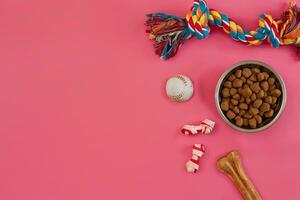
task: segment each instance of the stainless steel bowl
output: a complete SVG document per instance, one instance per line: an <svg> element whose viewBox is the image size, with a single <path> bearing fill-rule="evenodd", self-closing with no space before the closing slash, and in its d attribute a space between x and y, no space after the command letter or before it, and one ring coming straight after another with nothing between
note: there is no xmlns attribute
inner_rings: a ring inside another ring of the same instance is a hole
<svg viewBox="0 0 300 200"><path fill-rule="evenodd" d="M226 123L233 128L239 131L244 132L251 133L258 132L264 130L269 127L275 123L282 113L285 107L286 101L286 88L283 80L279 74L271 67L267 64L258 61L250 60L246 60L248 61L243 61L236 64L235 64L223 73L218 82L216 87L215 94L215 103L218 111L221 116ZM243 128L236 126L234 122L230 121L226 116L221 109L220 105L221 99L221 91L224 83L227 79L229 75L231 75L234 70L238 68L242 68L247 67L244 65L255 65L257 66L265 71L267 71L272 74L276 77L279 83L279 87L281 87L282 94L279 99L278 101L278 105L276 107L274 113L276 114L271 118L262 123L264 124L263 125L257 128L253 129L247 128Z"/></svg>

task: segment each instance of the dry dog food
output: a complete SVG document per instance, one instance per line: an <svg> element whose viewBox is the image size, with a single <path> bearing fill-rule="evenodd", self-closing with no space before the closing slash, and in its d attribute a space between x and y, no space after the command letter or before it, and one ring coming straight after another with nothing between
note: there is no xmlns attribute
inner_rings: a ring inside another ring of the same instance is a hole
<svg viewBox="0 0 300 200"><path fill-rule="evenodd" d="M222 110L226 115L228 119L234 122L238 127L251 128L256 128L260 126L266 119L274 117L274 110L276 107L278 98L281 96L282 92L279 86L277 79L270 72L262 71L259 67L253 66L245 66L244 68L235 70L231 74L224 83L222 87L221 96L222 96L220 105Z"/></svg>

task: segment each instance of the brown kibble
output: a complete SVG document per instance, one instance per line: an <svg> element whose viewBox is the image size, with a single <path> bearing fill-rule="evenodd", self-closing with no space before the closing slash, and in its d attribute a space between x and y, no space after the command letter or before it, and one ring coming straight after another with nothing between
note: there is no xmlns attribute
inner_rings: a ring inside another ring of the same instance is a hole
<svg viewBox="0 0 300 200"><path fill-rule="evenodd" d="M260 73L260 69L258 68L252 68L251 71L255 74L256 74Z"/></svg>
<svg viewBox="0 0 300 200"><path fill-rule="evenodd" d="M228 80L231 81L235 80L236 79L235 74L234 76L233 74L229 76Z"/></svg>
<svg viewBox="0 0 300 200"><path fill-rule="evenodd" d="M243 68L242 72L243 76L247 78L251 76L252 74L251 70L248 68Z"/></svg>
<svg viewBox="0 0 300 200"><path fill-rule="evenodd" d="M234 105L238 105L239 101L235 99L231 99L231 103Z"/></svg>
<svg viewBox="0 0 300 200"><path fill-rule="evenodd" d="M250 98L251 98L251 101L255 101L256 99L256 94L254 93L253 92Z"/></svg>
<svg viewBox="0 0 300 200"><path fill-rule="evenodd" d="M275 84L275 79L271 77L269 79L268 77L268 82L270 86Z"/></svg>
<svg viewBox="0 0 300 200"><path fill-rule="evenodd" d="M264 102L269 103L267 104L272 104L272 97L271 96L267 96L264 100Z"/></svg>
<svg viewBox="0 0 300 200"><path fill-rule="evenodd" d="M239 94L235 94L232 98L238 100L240 99L240 95Z"/></svg>
<svg viewBox="0 0 300 200"><path fill-rule="evenodd" d="M230 96L230 92L229 88L223 88L222 93L223 97L225 97L225 98Z"/></svg>
<svg viewBox="0 0 300 200"><path fill-rule="evenodd" d="M277 97L281 96L281 91L279 89L275 89L271 92L272 96Z"/></svg>
<svg viewBox="0 0 300 200"><path fill-rule="evenodd" d="M252 107L250 107L249 112L249 113L253 115L257 115L259 112L258 108Z"/></svg>
<svg viewBox="0 0 300 200"><path fill-rule="evenodd" d="M237 88L241 88L243 84L243 81L240 79L236 79L234 80L232 86L233 84L233 87Z"/></svg>
<svg viewBox="0 0 300 200"><path fill-rule="evenodd" d="M246 83L249 85L252 85L253 83L253 81L252 81L248 79L247 79Z"/></svg>
<svg viewBox="0 0 300 200"><path fill-rule="evenodd" d="M263 101L260 99L256 99L253 103L253 107L258 108L262 105Z"/></svg>
<svg viewBox="0 0 300 200"><path fill-rule="evenodd" d="M270 110L264 113L264 116L268 118L272 117L274 115L274 111L275 110L271 109Z"/></svg>
<svg viewBox="0 0 300 200"><path fill-rule="evenodd" d="M259 125L260 124L262 123L262 117L259 115L255 115L254 117Z"/></svg>
<svg viewBox="0 0 300 200"><path fill-rule="evenodd" d="M258 98L264 98L265 94L264 90L260 90L258 94L257 95Z"/></svg>
<svg viewBox="0 0 300 200"><path fill-rule="evenodd" d="M240 109L247 110L248 109L248 105L245 103L240 103L239 106Z"/></svg>
<svg viewBox="0 0 300 200"><path fill-rule="evenodd" d="M241 103L245 102L245 98L242 96L241 95L240 102Z"/></svg>
<svg viewBox="0 0 300 200"><path fill-rule="evenodd" d="M243 88L250 88L250 87L246 82L243 86Z"/></svg>
<svg viewBox="0 0 300 200"><path fill-rule="evenodd" d="M259 114L262 118L264 116L264 112L260 111Z"/></svg>
<svg viewBox="0 0 300 200"><path fill-rule="evenodd" d="M256 128L257 127L257 123L255 118L251 118L253 119L249 119L249 126L252 128Z"/></svg>
<svg viewBox="0 0 300 200"><path fill-rule="evenodd" d="M230 98L223 98L222 101L226 101L230 102Z"/></svg>
<svg viewBox="0 0 300 200"><path fill-rule="evenodd" d="M273 104L272 106L271 104L271 108L275 109L276 105L277 104Z"/></svg>
<svg viewBox="0 0 300 200"><path fill-rule="evenodd" d="M270 75L266 72L262 72L264 76L265 80L268 80L269 76Z"/></svg>
<svg viewBox="0 0 300 200"><path fill-rule="evenodd" d="M235 106L232 110L235 114L239 114L239 110L240 111L238 107L239 106Z"/></svg>
<svg viewBox="0 0 300 200"><path fill-rule="evenodd" d="M246 78L242 76L240 79L244 82L242 83L245 83L247 79Z"/></svg>
<svg viewBox="0 0 300 200"><path fill-rule="evenodd" d="M226 101L222 100L221 105L221 109L224 111L228 111L229 109L229 99L228 101L224 100Z"/></svg>
<svg viewBox="0 0 300 200"><path fill-rule="evenodd" d="M246 113L246 111L241 109L240 110L239 115L242 116Z"/></svg>
<svg viewBox="0 0 300 200"><path fill-rule="evenodd" d="M261 86L261 87L264 91L268 91L269 87L269 85L267 81L263 81L260 86Z"/></svg>
<svg viewBox="0 0 300 200"><path fill-rule="evenodd" d="M277 97L272 97L272 103L270 104L274 105L275 105L275 104L277 101Z"/></svg>
<svg viewBox="0 0 300 200"><path fill-rule="evenodd" d="M255 74L252 74L250 78L248 79L254 82L258 81L257 80L257 78Z"/></svg>
<svg viewBox="0 0 300 200"><path fill-rule="evenodd" d="M263 103L260 107L260 111L263 112L269 111L270 109L270 104L266 103Z"/></svg>
<svg viewBox="0 0 300 200"><path fill-rule="evenodd" d="M250 88L245 88L240 92L242 92L242 96L246 98L250 97L252 94L252 92Z"/></svg>
<svg viewBox="0 0 300 200"><path fill-rule="evenodd" d="M257 80L260 82L264 80L264 78L265 78L263 73L259 73L258 75L257 73Z"/></svg>
<svg viewBox="0 0 300 200"><path fill-rule="evenodd" d="M235 124L239 127L241 127L243 124L243 119L239 116L238 115L235 119Z"/></svg>
<svg viewBox="0 0 300 200"><path fill-rule="evenodd" d="M231 88L230 91L230 95L233 96L237 93L237 89L233 88Z"/></svg>
<svg viewBox="0 0 300 200"><path fill-rule="evenodd" d="M276 85L269 85L269 91L274 91L272 90L276 89Z"/></svg>
<svg viewBox="0 0 300 200"><path fill-rule="evenodd" d="M235 71L235 75L238 79L239 78L242 76L242 70L237 70Z"/></svg>
<svg viewBox="0 0 300 200"><path fill-rule="evenodd" d="M230 120L235 118L236 114L232 111L230 110L228 111L227 111L226 115Z"/></svg>
<svg viewBox="0 0 300 200"><path fill-rule="evenodd" d="M225 81L224 83L224 87L231 88L232 86L232 82L228 81Z"/></svg>
<svg viewBox="0 0 300 200"><path fill-rule="evenodd" d="M259 83L253 83L250 87L250 88L253 92L257 93L261 90L260 89Z"/></svg>
<svg viewBox="0 0 300 200"><path fill-rule="evenodd" d="M246 100L245 100L247 104L250 104L251 103L251 99L250 98L246 98Z"/></svg>
<svg viewBox="0 0 300 200"><path fill-rule="evenodd" d="M248 119L243 118L243 126L248 126L249 124L249 123Z"/></svg>
<svg viewBox="0 0 300 200"><path fill-rule="evenodd" d="M235 105L234 106L231 102L229 105L229 109L233 110L232 109L236 106Z"/></svg>
<svg viewBox="0 0 300 200"><path fill-rule="evenodd" d="M252 118L252 114L248 112L247 112L242 116L247 119L251 119Z"/></svg>
<svg viewBox="0 0 300 200"><path fill-rule="evenodd" d="M238 88L238 92L241 96L242 93L242 89L244 88Z"/></svg>

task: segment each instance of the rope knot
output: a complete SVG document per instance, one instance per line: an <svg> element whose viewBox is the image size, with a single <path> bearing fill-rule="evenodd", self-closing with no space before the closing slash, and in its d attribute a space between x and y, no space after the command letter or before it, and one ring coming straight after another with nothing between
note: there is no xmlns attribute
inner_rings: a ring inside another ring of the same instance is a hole
<svg viewBox="0 0 300 200"><path fill-rule="evenodd" d="M202 39L209 36L210 30L208 19L210 15L210 12L205 1L203 0L194 0L193 6L191 10L191 11L188 12L186 16L186 21L190 31L191 31L194 36L201 40Z"/></svg>
<svg viewBox="0 0 300 200"><path fill-rule="evenodd" d="M250 32L250 33L253 37L256 40L261 42L256 43L259 44L266 39L267 39L268 43L270 43L272 47L276 48L282 45L280 33L279 35L279 23L272 18L272 16L265 14L261 14L259 20L259 28L255 31Z"/></svg>

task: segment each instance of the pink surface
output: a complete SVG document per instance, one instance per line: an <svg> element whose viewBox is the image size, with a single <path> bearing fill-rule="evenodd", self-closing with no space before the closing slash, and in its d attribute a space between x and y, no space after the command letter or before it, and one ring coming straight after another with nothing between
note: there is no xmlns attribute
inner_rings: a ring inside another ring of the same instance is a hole
<svg viewBox="0 0 300 200"><path fill-rule="evenodd" d="M176 57L166 62L159 59L153 52L153 48L144 31L144 14L156 11L167 12L181 16L191 7L192 1L181 0L165 1L142 0L138 1L56 0L49 1L31 0L26 1L2 0L0 8L0 106L0 200L102 200L205 199L209 200L232 199L242 199L227 177L216 170L216 159L233 148L241 152L245 167L264 199L299 199L300 157L300 127L299 84L300 64L293 47L283 47L275 50L266 45L251 48L235 42L219 30L213 29L211 37L203 41L191 40L185 43ZM288 99L285 111L277 123L261 134L247 135L234 131L223 122L215 109L213 96L216 83L223 71L233 64L245 59L255 59L271 64L282 76L288 89ZM259 1L233 0L221 1L209 0L208 6L229 14L232 18L250 28L255 28L260 12L267 12L278 17L287 7L288 0ZM196 88L194 97L187 103L178 104L170 102L164 94L164 85L167 78L178 73L185 73L193 79ZM192 137L181 135L179 131L181 126L186 123L198 122L206 117L215 120L217 124L213 135ZM200 172L194 175L186 173L184 165L191 155L191 146L195 143L205 143L208 151L201 160Z"/></svg>

